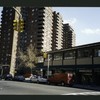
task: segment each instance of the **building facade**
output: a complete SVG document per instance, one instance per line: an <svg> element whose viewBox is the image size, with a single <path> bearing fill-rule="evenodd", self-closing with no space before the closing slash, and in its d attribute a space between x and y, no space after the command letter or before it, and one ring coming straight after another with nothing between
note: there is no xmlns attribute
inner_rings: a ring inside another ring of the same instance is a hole
<svg viewBox="0 0 100 100"><path fill-rule="evenodd" d="M1 47L0 54L0 65L4 70L4 71L9 68L8 72L6 73L10 73L9 72L13 74L15 69L16 55L17 51L18 39L18 32L13 30L13 21L14 19L19 20L19 16L15 10L11 7L3 7L1 22L0 37L0 49ZM20 12L20 7L18 7L17 8Z"/></svg>
<svg viewBox="0 0 100 100"><path fill-rule="evenodd" d="M29 44L33 44L38 51L38 52L42 51L44 52L51 51L52 33L53 14L52 12L53 12L51 7L23 7L22 9L21 7L21 12L23 17L25 21L25 31L21 34L20 39L20 48L25 49L26 49L26 48Z"/></svg>
<svg viewBox="0 0 100 100"><path fill-rule="evenodd" d="M63 24L63 49L74 47L76 42L75 40L76 40L74 31L70 25L69 24L68 22L67 24Z"/></svg>
<svg viewBox="0 0 100 100"><path fill-rule="evenodd" d="M36 48L38 52L45 52L58 50L63 48L63 43L70 40L71 38L71 43L75 43L73 42L72 41L72 37L68 39L68 40L62 41L64 36L63 33L63 21L62 17L59 13L52 10L52 7L16 7L16 9L21 13L23 20L24 18L25 24L25 30L22 32L20 32L13 30L13 21L14 19L18 21L19 21L20 17L18 13L11 7L3 7L1 23L0 34L0 64L1 66L6 65L10 67L10 73L14 73L15 68L17 64L16 60L17 58L18 49L19 47L22 51L26 51L27 47L31 44ZM68 45L73 45L74 44L70 44ZM39 57L42 58L43 61L43 57ZM71 35L72 36L72 32ZM68 46L70 47L72 46Z"/></svg>
<svg viewBox="0 0 100 100"><path fill-rule="evenodd" d="M52 39L52 51L53 51L57 50L62 49L62 45L63 41L62 42L63 36L63 23L62 17L59 12L58 14L55 10L53 13L53 30L52 34L53 32Z"/></svg>
<svg viewBox="0 0 100 100"><path fill-rule="evenodd" d="M12 49L13 35L14 31L13 30L13 21L15 16L15 12L13 8L8 7L4 7L1 15L2 16L1 21L0 37L0 64L3 65L9 65L10 66L11 61Z"/></svg>
<svg viewBox="0 0 100 100"><path fill-rule="evenodd" d="M49 64L49 70L52 74L58 72L63 72L61 71L65 72L74 73L75 77L75 84L88 85L99 85L100 87L100 79L99 81L100 75L100 42L96 42L98 43L86 44L88 45L74 46L76 47L61 50L48 52L50 57ZM45 73L46 73L48 66L48 58L46 59L45 60L43 64L42 71L43 69ZM36 67L39 68L39 67L40 66Z"/></svg>

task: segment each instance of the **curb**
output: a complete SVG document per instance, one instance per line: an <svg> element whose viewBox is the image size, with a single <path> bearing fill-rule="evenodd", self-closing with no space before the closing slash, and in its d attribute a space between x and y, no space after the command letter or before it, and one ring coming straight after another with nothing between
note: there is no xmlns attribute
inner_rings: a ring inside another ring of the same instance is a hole
<svg viewBox="0 0 100 100"><path fill-rule="evenodd" d="M98 91L100 91L100 87L98 86L94 86L86 85L88 86L80 85L73 85L74 88L78 88L87 89Z"/></svg>

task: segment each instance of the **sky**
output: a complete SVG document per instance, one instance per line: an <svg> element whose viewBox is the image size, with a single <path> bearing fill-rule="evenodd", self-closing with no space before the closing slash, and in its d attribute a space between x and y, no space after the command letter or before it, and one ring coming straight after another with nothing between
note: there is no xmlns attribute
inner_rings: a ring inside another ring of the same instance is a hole
<svg viewBox="0 0 100 100"><path fill-rule="evenodd" d="M52 9L58 12L60 12L61 16L62 15L64 23L69 23L72 27L73 28L76 35L76 46L81 45L88 44L96 42L100 42L100 7L55 7Z"/></svg>
<svg viewBox="0 0 100 100"><path fill-rule="evenodd" d="M100 42L100 7L53 7L53 11L56 11L60 13L63 19L63 23L69 23L72 27L73 28L76 35L76 46L81 45L93 43L98 42ZM1 18L1 14L2 8L0 8L0 20Z"/></svg>

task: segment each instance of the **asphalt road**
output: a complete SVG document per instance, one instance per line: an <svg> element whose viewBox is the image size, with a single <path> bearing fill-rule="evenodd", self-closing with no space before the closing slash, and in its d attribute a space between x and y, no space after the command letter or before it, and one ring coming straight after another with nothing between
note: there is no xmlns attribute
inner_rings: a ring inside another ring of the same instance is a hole
<svg viewBox="0 0 100 100"><path fill-rule="evenodd" d="M59 86L48 85L31 83L20 82L12 81L8 81L0 80L0 95L100 95L100 92L95 91L91 90L80 89L76 88L67 87Z"/></svg>

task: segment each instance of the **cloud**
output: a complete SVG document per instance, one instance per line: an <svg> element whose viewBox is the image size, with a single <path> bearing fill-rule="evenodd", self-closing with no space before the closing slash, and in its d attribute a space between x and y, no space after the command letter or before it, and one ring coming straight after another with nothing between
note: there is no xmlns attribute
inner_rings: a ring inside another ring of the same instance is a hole
<svg viewBox="0 0 100 100"><path fill-rule="evenodd" d="M76 24L77 20L76 18L70 18L72 19L64 20L64 24L67 23L68 23L73 26Z"/></svg>
<svg viewBox="0 0 100 100"><path fill-rule="evenodd" d="M100 35L100 28L94 29L88 28L81 31L81 32L88 35L93 35L97 34Z"/></svg>

